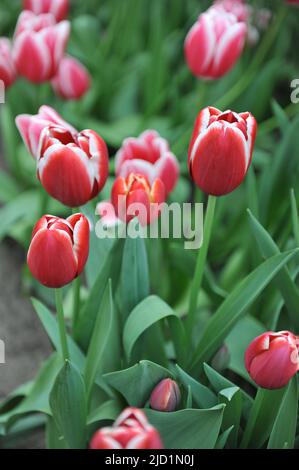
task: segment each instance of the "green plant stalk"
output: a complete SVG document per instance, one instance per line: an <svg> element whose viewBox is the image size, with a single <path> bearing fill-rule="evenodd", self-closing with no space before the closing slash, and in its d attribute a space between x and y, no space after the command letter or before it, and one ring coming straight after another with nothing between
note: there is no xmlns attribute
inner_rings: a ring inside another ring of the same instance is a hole
<svg viewBox="0 0 299 470"><path fill-rule="evenodd" d="M250 443L250 441L254 427L264 400L266 390L259 387L252 407L251 411L243 436L240 446L240 448L247 448L248 444Z"/></svg>
<svg viewBox="0 0 299 470"><path fill-rule="evenodd" d="M80 309L80 291L81 283L80 276L79 276L73 280L73 304L74 302L73 309L73 321L72 330L74 334L76 327L76 326L78 322Z"/></svg>
<svg viewBox="0 0 299 470"><path fill-rule="evenodd" d="M65 361L70 359L69 358L69 353L67 341L67 337L65 323L63 308L62 295L62 290L60 289L55 289L55 297L56 303L57 315L59 330L61 345L63 357Z"/></svg>
<svg viewBox="0 0 299 470"><path fill-rule="evenodd" d="M197 260L194 277L192 282L188 313L186 329L188 339L191 337L196 309L198 293L200 289L201 285L208 251L212 228L214 216L216 202L217 198L209 194L208 203L204 225L203 237L203 241L202 245L199 249L198 253Z"/></svg>
<svg viewBox="0 0 299 470"><path fill-rule="evenodd" d="M291 206L292 214L293 234L294 232L295 241L298 248L299 246L299 227L298 212L296 200L295 195L293 187L290 191Z"/></svg>

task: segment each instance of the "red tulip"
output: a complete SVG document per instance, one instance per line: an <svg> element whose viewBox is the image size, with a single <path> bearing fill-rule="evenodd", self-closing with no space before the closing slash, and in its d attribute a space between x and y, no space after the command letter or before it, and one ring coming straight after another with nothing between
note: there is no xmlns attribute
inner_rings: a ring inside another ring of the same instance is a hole
<svg viewBox="0 0 299 470"><path fill-rule="evenodd" d="M161 381L157 385L152 392L150 399L150 405L152 409L163 412L171 412L177 409L179 405L181 397L180 390L176 382L169 378Z"/></svg>
<svg viewBox="0 0 299 470"><path fill-rule="evenodd" d="M196 76L201 78L214 79L220 78L224 75L234 66L242 51L245 43L247 32L247 27L245 22L237 20L236 16L214 7L212 7L200 16L189 32L185 41L185 55L186 61L192 73Z"/></svg>
<svg viewBox="0 0 299 470"><path fill-rule="evenodd" d="M86 68L79 61L72 57L66 55L61 61L56 75L52 81L52 85L55 93L65 99L70 100L78 100L89 90L90 86L90 76Z"/></svg>
<svg viewBox="0 0 299 470"><path fill-rule="evenodd" d="M269 389L277 389L286 385L299 369L298 354L298 337L287 331L282 331L277 333L270 331L259 336L252 341L248 347L245 354L245 366L252 379L261 387Z"/></svg>
<svg viewBox="0 0 299 470"><path fill-rule="evenodd" d="M131 173L136 173L141 174L147 177L150 183L159 178L163 181L167 193L171 192L176 184L179 176L179 165L175 156L170 151L168 142L164 139L154 130L147 130L141 134L138 138L129 138L125 139L120 149L116 155L116 174L125 178Z"/></svg>
<svg viewBox="0 0 299 470"><path fill-rule="evenodd" d="M41 134L44 128L54 124L67 130L72 134L77 134L77 131L70 124L63 120L59 114L52 108L44 105L40 107L37 115L30 115L24 114L17 116L16 120L16 124L27 148L34 158L38 158L39 147L40 139Z"/></svg>
<svg viewBox="0 0 299 470"><path fill-rule="evenodd" d="M287 0L287 3L290 4L295 5L299 5L299 0Z"/></svg>
<svg viewBox="0 0 299 470"><path fill-rule="evenodd" d="M249 19L251 12L251 7L243 0L216 0L213 5L213 8L215 8L223 12L223 11L229 13L234 14L237 19L242 22L247 22Z"/></svg>
<svg viewBox="0 0 299 470"><path fill-rule="evenodd" d="M116 215L123 221L127 223L136 216L137 216L142 226L152 222L156 218L158 217L160 210L157 204L164 203L166 196L164 183L159 179L155 179L151 186L146 176L130 173L126 179L120 176L116 179L112 188L111 197L111 201L115 209Z"/></svg>
<svg viewBox="0 0 299 470"><path fill-rule="evenodd" d="M253 149L256 133L256 122L253 116L248 112L238 114L229 110L224 112L212 107L207 107L200 112L196 120L194 129L189 148L188 157L188 162L190 174L197 186L205 192L212 195L219 196L229 193L239 186L244 178L251 162Z"/></svg>
<svg viewBox="0 0 299 470"><path fill-rule="evenodd" d="M45 128L42 132L40 139L40 150L37 165L37 175L46 191L53 197L68 206L73 207L83 205L96 196L102 189L107 179L109 170L108 153L107 147L103 139L92 130L85 130L77 134L73 134L68 130L63 127L52 125Z"/></svg>
<svg viewBox="0 0 299 470"><path fill-rule="evenodd" d="M70 25L68 21L63 21L56 24L55 19L52 14L44 14L37 16L33 13L29 11L23 11L20 16L17 25L14 38L13 49L13 56L18 73L33 82L40 83L52 79L56 74L60 61L63 58L70 31Z"/></svg>
<svg viewBox="0 0 299 470"><path fill-rule="evenodd" d="M29 10L33 12L37 15L44 13L51 13L55 18L57 22L61 21L67 17L69 8L69 0L23 0L23 7L25 10Z"/></svg>
<svg viewBox="0 0 299 470"><path fill-rule="evenodd" d="M13 61L12 56L11 44L9 40L5 37L1 37L0 40L0 80L2 80L4 84L5 88L7 88L13 84L16 78L16 72Z"/></svg>
<svg viewBox="0 0 299 470"><path fill-rule="evenodd" d="M132 407L125 409L114 423L112 427L106 427L99 430L95 433L90 443L90 449L162 449L163 445L159 433L153 426L149 424L145 415L141 410Z"/></svg>
<svg viewBox="0 0 299 470"><path fill-rule="evenodd" d="M61 287L69 283L80 274L83 270L87 260L89 251L89 222L83 214L78 213L71 216L65 220L51 215L45 215L38 221L33 230L31 243L28 251L27 260L29 268L33 276L42 284L48 287L55 288Z"/></svg>

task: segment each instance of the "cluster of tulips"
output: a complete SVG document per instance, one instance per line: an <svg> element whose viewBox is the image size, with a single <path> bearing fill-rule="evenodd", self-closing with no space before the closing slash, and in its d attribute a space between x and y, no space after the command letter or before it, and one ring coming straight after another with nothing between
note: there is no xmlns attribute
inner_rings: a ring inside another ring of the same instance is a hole
<svg viewBox="0 0 299 470"><path fill-rule="evenodd" d="M109 173L109 159L107 146L103 138L91 129L77 130L50 107L43 105L36 115L21 114L16 119L16 124L27 148L36 161L38 179L49 195L70 208L82 206L98 196L105 184ZM51 80L54 88L63 98L79 98L89 87L90 81L86 71L75 59L64 56L69 30L69 23L63 19L67 16L68 2L58 0L39 2L24 0L25 8L18 21L11 50L8 40L2 38L0 46L6 64L1 63L0 71L6 85L10 86L18 75L36 83ZM206 220L212 221L216 198L232 192L242 183L251 163L257 128L256 120L250 112L239 113L210 106L200 111L195 122L188 153L188 167L193 183L209 196ZM138 136L126 138L116 155L114 180L109 201L99 202L98 213L110 223L128 222L139 215L128 212L128 207L136 201L147 208L147 218L140 220L141 224L150 224L159 214L151 212L151 203L163 203L175 187L179 176L179 164L167 141L154 130L147 130ZM243 1L217 0L209 10L201 15L188 34L185 43L186 61L193 74L201 78L217 79L227 73L234 65L242 52L248 32L249 8ZM68 284L81 274L88 259L90 226L88 219L76 209L66 220L46 213L35 225L28 253L28 265L33 276L44 286L58 289ZM263 388L274 389L284 387L298 371L298 338L289 331L274 332L269 331L254 339L248 346L245 357L245 366L253 381ZM96 432L90 443L91 449L147 448L156 449L164 447L158 431L150 424L142 411L135 408L126 408L112 426L103 428ZM178 384L169 378L162 381L152 391L149 400L152 409L167 412L176 410L180 402L180 390ZM193 329L197 295L203 273L197 268L192 286L188 318L189 328ZM60 332L64 359L68 358L66 335L63 315L58 307ZM199 251L199 267L203 264L207 255L210 234L205 232L203 246ZM119 205L119 196L125 197L125 208Z"/></svg>

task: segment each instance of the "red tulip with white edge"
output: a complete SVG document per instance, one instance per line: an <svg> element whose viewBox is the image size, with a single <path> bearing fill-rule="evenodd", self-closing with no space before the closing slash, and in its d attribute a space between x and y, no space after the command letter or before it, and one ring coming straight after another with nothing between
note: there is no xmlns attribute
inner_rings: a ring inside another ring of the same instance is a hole
<svg viewBox="0 0 299 470"><path fill-rule="evenodd" d="M33 276L42 284L51 288L59 288L69 283L79 275L83 270L88 258L89 248L89 222L83 214L77 213L65 219L50 215L45 215L38 221L33 230L31 243L28 251L27 260L29 268Z"/></svg>
<svg viewBox="0 0 299 470"><path fill-rule="evenodd" d="M163 449L163 444L161 438L158 432L148 421L144 413L140 409L129 407L123 411L111 427L104 427L97 431L93 436L90 443L90 449L96 450L99 449Z"/></svg>
<svg viewBox="0 0 299 470"><path fill-rule="evenodd" d="M23 10L29 10L33 12L37 15L44 13L51 13L55 18L57 22L64 20L68 16L69 6L69 0L23 0Z"/></svg>
<svg viewBox="0 0 299 470"><path fill-rule="evenodd" d="M244 0L216 0L213 4L212 8L216 8L220 11L224 11L225 12L234 14L238 20L239 21L244 22L248 22L252 9Z"/></svg>
<svg viewBox="0 0 299 470"><path fill-rule="evenodd" d="M188 163L190 175L197 186L204 192L210 195L221 196L230 193L241 184L246 174L251 162L256 133L257 124L255 118L248 112L238 113L228 110L223 112L213 107L207 107L200 111L196 120L193 133L189 147L188 156Z"/></svg>
<svg viewBox="0 0 299 470"><path fill-rule="evenodd" d="M173 190L177 182L179 175L179 166L176 156L170 151L168 141L161 137L157 131L153 130L147 130L136 138L132 137L125 139L121 147L117 153L115 163L117 176L121 176L125 178L131 173L137 173L146 176L151 184L157 177L163 181L167 194Z"/></svg>
<svg viewBox="0 0 299 470"><path fill-rule="evenodd" d="M193 26L186 37L184 46L186 62L192 73L199 78L210 79L217 79L223 76L231 70L239 58L243 50L247 34L247 24L243 21L238 21L237 17L233 14L217 8L212 7L200 15L197 21Z"/></svg>
<svg viewBox="0 0 299 470"><path fill-rule="evenodd" d="M39 83L50 80L56 75L59 64L64 55L70 32L70 23L67 21L56 23L54 16L51 14L44 14L38 15L26 10L20 14L16 29L13 44L13 58L18 74L35 83Z"/></svg>
<svg viewBox="0 0 299 470"><path fill-rule="evenodd" d="M12 56L12 49L10 41L6 37L1 37L0 40L0 80L2 80L4 84L5 88L7 88L13 84L17 77L17 76Z"/></svg>
<svg viewBox="0 0 299 470"><path fill-rule="evenodd" d="M84 96L90 88L91 83L91 79L88 71L85 66L76 59L69 56L65 56L61 61L56 75L52 81L52 86L56 94L62 98L68 100L77 100Z"/></svg>

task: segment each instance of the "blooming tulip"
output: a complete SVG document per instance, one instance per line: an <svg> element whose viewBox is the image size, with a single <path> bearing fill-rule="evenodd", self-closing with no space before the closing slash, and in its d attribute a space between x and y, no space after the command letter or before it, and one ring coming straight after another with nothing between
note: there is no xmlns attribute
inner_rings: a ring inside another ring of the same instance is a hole
<svg viewBox="0 0 299 470"><path fill-rule="evenodd" d="M159 179L155 179L151 186L146 176L130 173L126 179L120 176L116 179L112 188L111 197L111 201L114 207L117 216L123 221L127 223L137 215L137 216L142 226L152 222L159 214L160 209L157 205L165 201L166 194L163 182Z"/></svg>
<svg viewBox="0 0 299 470"><path fill-rule="evenodd" d="M167 193L171 192L176 184L179 176L179 164L174 154L170 152L168 142L164 139L154 130L147 130L141 134L138 138L129 138L125 139L120 149L116 155L116 174L125 178L132 172L141 174L147 177L151 184L156 178L160 178L163 182Z"/></svg>
<svg viewBox="0 0 299 470"><path fill-rule="evenodd" d="M67 17L69 8L69 0L23 0L23 7L25 10L29 10L33 12L37 15L44 13L51 13L55 18L57 22L61 21Z"/></svg>
<svg viewBox="0 0 299 470"><path fill-rule="evenodd" d="M245 354L245 366L252 379L261 387L269 389L277 389L285 386L296 373L299 367L298 358L298 338L293 334L287 331L282 331L277 333L270 331L259 336L252 341L248 347Z"/></svg>
<svg viewBox="0 0 299 470"><path fill-rule="evenodd" d="M217 8L212 7L200 16L189 32L185 41L185 53L186 61L192 73L197 77L209 79L216 79L221 77L227 73L234 65L238 59L243 49L245 43L247 32L247 27L245 22L239 21L234 14L228 13Z"/></svg>
<svg viewBox="0 0 299 470"><path fill-rule="evenodd" d="M59 114L52 108L44 105L40 107L37 115L32 115L24 114L17 116L16 120L16 124L27 148L34 158L38 159L38 154L40 138L42 132L44 128L53 124L63 128L67 129L70 133L75 135L77 132L70 124L63 120Z"/></svg>
<svg viewBox="0 0 299 470"><path fill-rule="evenodd" d="M75 135L63 127L52 125L43 129L40 139L40 150L37 163L37 175L46 191L53 197L68 206L73 207L83 205L96 196L97 196L107 180L109 168L107 147L103 139L92 130L85 130Z"/></svg>
<svg viewBox="0 0 299 470"><path fill-rule="evenodd" d="M157 385L152 392L150 399L150 405L152 409L159 411L166 412L170 412L176 410L180 402L181 397L180 390L176 382L169 378L161 381Z"/></svg>
<svg viewBox="0 0 299 470"><path fill-rule="evenodd" d="M72 57L66 55L61 61L56 75L52 81L52 85L55 93L65 99L72 100L70 99L78 100L89 90L90 86L90 76L87 70L79 61Z"/></svg>
<svg viewBox="0 0 299 470"><path fill-rule="evenodd" d="M10 41L6 37L1 37L0 40L0 78L3 82L5 87L7 88L12 85L16 78L16 72L13 61Z"/></svg>
<svg viewBox="0 0 299 470"><path fill-rule="evenodd" d="M256 122L253 116L248 112L238 114L232 111L228 110L224 112L212 107L207 107L200 112L196 120L194 129L189 148L188 157L188 162L190 174L197 186L205 192L211 195L220 196L229 193L239 186L244 178L251 162L256 132Z"/></svg>
<svg viewBox="0 0 299 470"><path fill-rule="evenodd" d="M163 445L159 433L153 426L149 424L145 415L141 410L134 408L126 408L114 423L112 427L106 427L99 430L94 434L90 443L90 449L162 449Z"/></svg>
<svg viewBox="0 0 299 470"><path fill-rule="evenodd" d="M69 283L81 273L87 260L89 251L89 222L83 214L78 213L73 215L66 219L62 219L54 216L48 215L43 216L37 223L33 229L32 238L28 252L27 259L29 268L33 276L42 284L48 287L55 288L61 287Z"/></svg>
<svg viewBox="0 0 299 470"><path fill-rule="evenodd" d="M63 21L56 24L55 19L52 14L44 14L37 16L33 13L29 11L23 11L20 16L16 28L13 46L13 57L18 73L33 82L40 83L52 79L56 74L60 62L64 55L65 50L70 31L70 26L68 21Z"/></svg>

